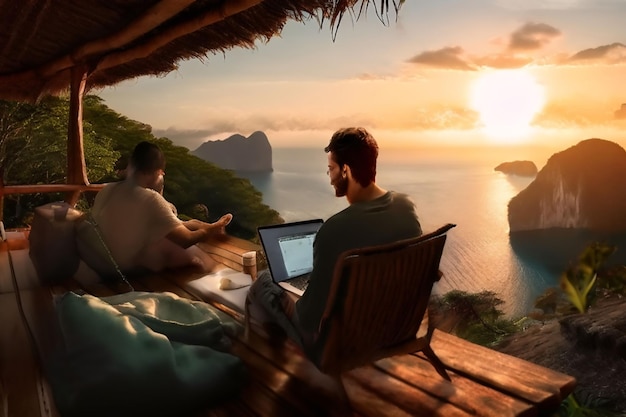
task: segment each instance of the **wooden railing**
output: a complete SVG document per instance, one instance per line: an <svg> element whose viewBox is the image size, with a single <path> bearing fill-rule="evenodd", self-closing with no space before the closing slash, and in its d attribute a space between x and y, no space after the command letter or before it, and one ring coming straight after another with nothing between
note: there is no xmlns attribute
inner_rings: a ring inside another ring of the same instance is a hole
<svg viewBox="0 0 626 417"><path fill-rule="evenodd" d="M43 193L66 192L70 192L99 191L107 184L89 184L85 185L77 184L38 184L34 185L8 185L0 186L0 197L11 194L28 194Z"/></svg>
<svg viewBox="0 0 626 417"><path fill-rule="evenodd" d="M75 205L79 198L81 193L86 192L98 192L107 184L45 184L23 185L3 185L0 181L0 222L3 221L4 213L3 207L4 195L25 194L50 193L65 193L65 201L72 206Z"/></svg>

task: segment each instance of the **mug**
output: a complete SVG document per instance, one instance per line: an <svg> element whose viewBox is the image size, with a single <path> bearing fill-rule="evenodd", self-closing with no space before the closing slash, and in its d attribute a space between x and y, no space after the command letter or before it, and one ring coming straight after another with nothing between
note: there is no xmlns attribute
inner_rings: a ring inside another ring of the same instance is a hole
<svg viewBox="0 0 626 417"><path fill-rule="evenodd" d="M256 251L250 251L243 254L242 256L243 272L250 275L253 281L257 276L257 268L256 255Z"/></svg>

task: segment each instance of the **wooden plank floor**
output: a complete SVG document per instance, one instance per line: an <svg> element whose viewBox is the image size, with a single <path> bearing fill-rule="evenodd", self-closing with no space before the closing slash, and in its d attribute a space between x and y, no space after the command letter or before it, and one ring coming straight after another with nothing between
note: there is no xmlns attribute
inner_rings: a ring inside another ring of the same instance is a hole
<svg viewBox="0 0 626 417"><path fill-rule="evenodd" d="M548 416L558 409L559 403L575 388L574 378L474 344L442 332L435 331L432 346L447 368L452 381L443 380L421 354L402 355L381 360L373 364L345 373L343 379L350 402L350 409L346 410L335 381L317 370L289 341L277 339L255 325L248 339L241 335L233 339L232 353L240 357L248 368L250 377L238 397L208 409L200 410L191 417L232 416L356 416L360 417L391 416L498 416ZM115 290L99 283L80 283L72 279L51 287L40 287L24 243L14 242L11 252L19 291L17 298L11 281L6 242L0 246L0 314L11 324L3 326L0 335L0 362L1 367L0 402L6 416L57 416L49 389L41 375L37 354L45 359L48 352L57 342L52 300L55 294L81 290L99 296L116 294ZM188 284L202 275L189 270L134 279L132 283L136 291L172 292L182 297L210 302L227 315L241 322L242 314L209 300ZM29 335L29 327L35 337L34 344Z"/></svg>
<svg viewBox="0 0 626 417"><path fill-rule="evenodd" d="M58 417L50 389L43 375L38 355L21 305L22 293L15 291L8 251L8 242L0 242L0 318L3 322L0 326L0 416L37 416ZM21 243L14 247L19 249Z"/></svg>

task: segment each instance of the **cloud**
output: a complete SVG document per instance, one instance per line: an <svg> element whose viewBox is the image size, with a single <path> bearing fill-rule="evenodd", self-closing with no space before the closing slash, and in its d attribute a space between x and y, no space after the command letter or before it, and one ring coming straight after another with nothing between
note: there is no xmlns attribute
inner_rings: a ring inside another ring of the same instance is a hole
<svg viewBox="0 0 626 417"><path fill-rule="evenodd" d="M475 71L481 68L508 69L522 68L531 64L538 65L570 64L574 63L586 65L595 64L615 65L626 63L626 45L618 42L593 48L586 49L572 55L562 52L546 54L540 52L554 40L563 34L560 30L548 24L528 22L511 33L506 42L497 42L502 51L484 55L470 55L460 46L451 46L420 53L405 61L412 64L423 65L441 69L469 71ZM375 79L370 74L370 79ZM368 79L364 75L363 79Z"/></svg>
<svg viewBox="0 0 626 417"><path fill-rule="evenodd" d="M371 119L370 125L377 128L391 130L433 131L440 130L470 130L476 127L479 120L478 113L466 107L443 105L432 105L416 108L406 109L402 111L397 111L393 120L384 117Z"/></svg>
<svg viewBox="0 0 626 417"><path fill-rule="evenodd" d="M153 129L152 134L157 137L166 137L168 138L178 145L186 147L191 150L195 149L208 138L212 136L227 132L233 132L237 129L232 123L229 127L222 123L222 125L213 127L209 129L181 129L174 127L170 127L166 129Z"/></svg>
<svg viewBox="0 0 626 417"><path fill-rule="evenodd" d="M575 54L568 59L569 62L578 62L613 64L626 63L626 45L619 43L612 43L614 44L600 46L595 48L591 48L583 50Z"/></svg>
<svg viewBox="0 0 626 417"><path fill-rule="evenodd" d="M592 102L583 103L579 106L572 106L571 100L567 99L566 100L554 101L549 102L544 108L541 113L535 117L534 124L545 128L560 129L570 127L585 128L603 126L614 126L626 117L626 102L618 110L612 111L607 107L598 105Z"/></svg>
<svg viewBox="0 0 626 417"><path fill-rule="evenodd" d="M207 137L219 132L219 130L211 129L191 129L187 130L170 127L166 129L153 129L153 135L159 137L166 137L170 138L174 136L182 140L192 140Z"/></svg>
<svg viewBox="0 0 626 417"><path fill-rule="evenodd" d="M522 56L524 57L503 53L498 54L493 54L474 58L473 63L482 67L487 67L497 69L514 69L523 67L533 62L532 57Z"/></svg>
<svg viewBox="0 0 626 417"><path fill-rule="evenodd" d="M365 81L382 81L390 79L395 79L394 75L383 74L367 73L363 73L354 78L358 79L356 80Z"/></svg>
<svg viewBox="0 0 626 417"><path fill-rule="evenodd" d="M199 129L187 129L176 127L169 127L165 129L154 129L153 134L158 137L166 137L179 146L183 146L191 150L195 150L203 143L209 140L225 139L236 133L248 137L253 131L276 132L280 131L296 132L325 131L332 127L352 125L366 126L379 129L428 131L453 129L460 130L469 130L476 126L478 119L477 113L470 109L463 107L453 107L440 105L424 107L418 109L412 108L394 113L394 117L384 114L371 114L365 113L343 114L335 116L318 116L314 115L292 116L281 114L266 115L257 114L239 118L233 118L225 115L220 118L213 116L210 122L206 122L206 127Z"/></svg>
<svg viewBox="0 0 626 417"><path fill-rule="evenodd" d="M406 61L410 63L426 65L439 68L469 71L477 70L476 68L465 61L462 57L464 52L462 48L457 46L458 47L447 47L433 51L427 51L414 56Z"/></svg>
<svg viewBox="0 0 626 417"><path fill-rule="evenodd" d="M531 52L539 50L561 35L561 31L550 25L543 23L528 22L510 34L502 52L479 56L467 56L463 48L459 46L449 46L437 50L425 51L410 58L406 62L414 64L425 65L441 69L445 69L469 71L474 71L481 67L487 67L501 69L519 68L535 62L535 58L521 52ZM545 62L545 57L540 58Z"/></svg>
<svg viewBox="0 0 626 417"><path fill-rule="evenodd" d="M540 49L561 35L561 31L545 23L534 23L530 22L523 25L523 26L512 33L510 39L508 47L509 51L524 51Z"/></svg>
<svg viewBox="0 0 626 417"><path fill-rule="evenodd" d="M255 131L299 131L326 130L329 126L352 125L368 125L372 123L371 119L365 115L347 115L336 117L326 118L314 116L290 116L282 114L275 115L257 114L239 117L228 115L213 115L204 125L202 129L186 129L173 126L163 129L153 129L153 134L157 137L166 137L177 145L186 147L190 150L194 150L203 143L209 140L225 139L235 133L247 136Z"/></svg>
<svg viewBox="0 0 626 417"><path fill-rule="evenodd" d="M412 71L402 71L391 74L385 74L365 73L359 74L352 79L358 81L366 82L373 81L371 82L386 81L393 81L414 82L412 81L427 79L424 75L419 74Z"/></svg>
<svg viewBox="0 0 626 417"><path fill-rule="evenodd" d="M589 7L597 7L601 4L609 6L617 2L613 0L496 0L495 3L502 8L516 11L525 10L560 10L583 9Z"/></svg>
<svg viewBox="0 0 626 417"><path fill-rule="evenodd" d="M450 107L441 109L432 109L422 110L418 112L415 123L412 127L418 130L443 130L452 129L467 130L475 128L478 121L478 115L475 111L465 108L455 108Z"/></svg>

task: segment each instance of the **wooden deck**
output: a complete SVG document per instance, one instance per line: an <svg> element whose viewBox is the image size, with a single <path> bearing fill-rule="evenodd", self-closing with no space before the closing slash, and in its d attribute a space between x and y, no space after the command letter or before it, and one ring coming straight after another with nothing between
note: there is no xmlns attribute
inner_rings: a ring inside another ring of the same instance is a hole
<svg viewBox="0 0 626 417"><path fill-rule="evenodd" d="M290 342L270 337L263 329L256 327L247 340L242 336L233 339L232 353L240 357L248 367L250 377L238 398L196 412L190 417L235 416L289 417L294 416L494 416L551 416L575 386L574 378L471 343L440 331L435 331L432 346L447 368L453 381L443 380L423 356L414 354L392 357L346 373L343 378L351 408L345 411L334 381L318 371ZM43 416L59 416L50 389L41 370L40 362L56 339L52 296L66 291L81 289L98 296L115 294L115 290L99 283L87 283L72 279L52 287L41 287L28 254L28 241L22 235L13 233L7 242L0 242L0 316L0 416L38 417ZM165 273L134 280L132 284L139 291L169 291L183 297L207 301L241 322L241 314L202 295L188 284L201 276L189 270L175 273ZM230 260L232 266L236 266L236 256L230 256L227 243L220 248L221 260Z"/></svg>

